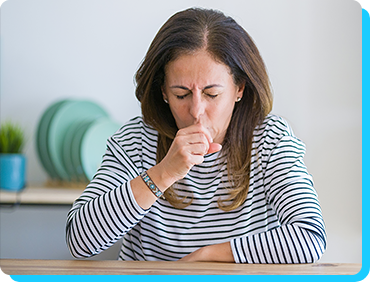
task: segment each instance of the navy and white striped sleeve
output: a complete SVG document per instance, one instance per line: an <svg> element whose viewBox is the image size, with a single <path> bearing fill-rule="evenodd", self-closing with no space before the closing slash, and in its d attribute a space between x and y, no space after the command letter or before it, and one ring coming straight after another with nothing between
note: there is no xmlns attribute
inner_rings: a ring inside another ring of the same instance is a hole
<svg viewBox="0 0 370 282"><path fill-rule="evenodd" d="M143 210L136 202L132 193L129 181L139 175L135 164L115 140L114 138L110 138L107 143L107 150L101 165L93 179L81 195L74 203L67 216L66 233L66 238L67 244L72 255L77 258L90 257L97 254L111 246L136 225L145 215L150 210Z"/></svg>
<svg viewBox="0 0 370 282"><path fill-rule="evenodd" d="M305 153L305 146L300 140L289 134L282 137L270 153L265 165L265 171L264 182L266 194L269 204L275 211L280 222L280 226L274 229L261 233L233 239L231 245L235 261L239 263L276 263L280 264L293 263L312 263L318 260L322 255L326 247L326 238L325 227L317 195L313 185L312 177L308 173L305 165L303 161L303 157Z"/></svg>

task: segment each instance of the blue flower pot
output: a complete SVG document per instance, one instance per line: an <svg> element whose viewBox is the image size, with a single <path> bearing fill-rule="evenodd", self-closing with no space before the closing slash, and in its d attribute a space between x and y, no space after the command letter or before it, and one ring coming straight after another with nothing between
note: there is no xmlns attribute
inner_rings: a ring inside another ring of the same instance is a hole
<svg viewBox="0 0 370 282"><path fill-rule="evenodd" d="M26 165L26 159L24 155L20 154L0 154L0 188L13 191L18 191L25 187Z"/></svg>

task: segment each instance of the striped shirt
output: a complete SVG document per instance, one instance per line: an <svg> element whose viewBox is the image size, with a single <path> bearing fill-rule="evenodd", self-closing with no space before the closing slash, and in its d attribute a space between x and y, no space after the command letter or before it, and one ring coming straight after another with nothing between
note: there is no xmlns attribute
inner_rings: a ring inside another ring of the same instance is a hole
<svg viewBox="0 0 370 282"><path fill-rule="evenodd" d="M243 204L234 210L226 212L218 208L218 199L226 197L229 185L226 161L219 157L219 152L206 155L202 164L194 166L183 179L174 184L180 195L193 198L192 204L183 209L174 208L168 201L160 198L147 210L142 209L135 200L130 185L130 181L156 164L157 131L145 124L140 116L131 120L107 140L107 149L101 165L93 179L81 195L74 203L68 215L66 229L66 240L71 253L76 258L89 257L95 255L108 248L123 237L123 243L119 256L120 260L177 260L203 246L230 241L235 263L312 263L320 258L326 247L326 235L321 210L311 176L308 172L304 163L305 145L296 137L285 120L270 113L254 132L249 192Z"/></svg>

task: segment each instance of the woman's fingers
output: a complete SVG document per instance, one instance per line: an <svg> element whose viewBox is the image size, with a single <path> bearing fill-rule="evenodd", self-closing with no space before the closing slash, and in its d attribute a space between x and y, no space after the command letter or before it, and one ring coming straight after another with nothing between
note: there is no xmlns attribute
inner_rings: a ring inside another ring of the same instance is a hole
<svg viewBox="0 0 370 282"><path fill-rule="evenodd" d="M187 151L192 154L199 155L206 155L209 149L209 143L207 139L204 134L200 133L194 133L196 134L192 134L184 136L178 137L182 139L182 143L181 145L188 149L187 150Z"/></svg>
<svg viewBox="0 0 370 282"><path fill-rule="evenodd" d="M183 135L187 135L199 133L204 135L209 143L213 143L213 140L210 133L202 124L198 123L198 124L193 125L179 130L177 134L179 136Z"/></svg>
<svg viewBox="0 0 370 282"><path fill-rule="evenodd" d="M200 124L197 124L190 127L179 130L178 135L181 136L186 136L189 138L187 142L190 144L205 143L207 148L204 151L200 150L194 151L194 154L202 154L204 155L214 153L219 151L223 148L222 147L221 145L217 143L213 143L213 142L212 138L208 130Z"/></svg>
<svg viewBox="0 0 370 282"><path fill-rule="evenodd" d="M171 179L182 179L194 165L201 164L204 160L204 155L221 150L221 145L214 143L208 130L200 124L196 124L179 130L167 154L161 163L165 169L167 174L173 178Z"/></svg>

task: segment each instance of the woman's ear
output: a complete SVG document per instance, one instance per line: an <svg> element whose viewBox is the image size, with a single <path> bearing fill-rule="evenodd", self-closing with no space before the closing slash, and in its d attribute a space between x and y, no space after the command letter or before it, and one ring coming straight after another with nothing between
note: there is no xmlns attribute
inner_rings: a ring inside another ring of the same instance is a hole
<svg viewBox="0 0 370 282"><path fill-rule="evenodd" d="M166 103L168 104L168 97L164 90L164 89L163 85L161 88L163 99L165 102Z"/></svg>
<svg viewBox="0 0 370 282"><path fill-rule="evenodd" d="M245 83L242 83L239 87L238 85L237 93L236 98L237 96L237 102L238 102L242 99L245 87Z"/></svg>

